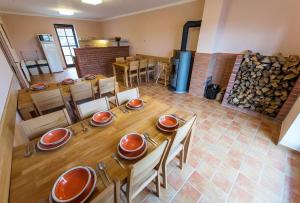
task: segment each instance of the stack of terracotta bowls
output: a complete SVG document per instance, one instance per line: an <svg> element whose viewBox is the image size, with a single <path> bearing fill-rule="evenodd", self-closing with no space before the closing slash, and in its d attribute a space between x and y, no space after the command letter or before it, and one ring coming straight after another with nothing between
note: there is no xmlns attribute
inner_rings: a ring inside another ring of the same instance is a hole
<svg viewBox="0 0 300 203"><path fill-rule="evenodd" d="M40 83L36 83L32 85L31 84L31 89L34 90L42 90L47 88L47 84L42 82L38 82Z"/></svg>
<svg viewBox="0 0 300 203"><path fill-rule="evenodd" d="M118 146L118 153L120 157L128 160L132 160L137 159L143 156L147 151L147 143L145 140L143 135L136 133L129 133L121 138L121 139Z"/></svg>
<svg viewBox="0 0 300 203"><path fill-rule="evenodd" d="M66 144L70 139L72 135L71 131L65 128L57 128L50 131L49 131L42 136L37 144L37 147L41 150L45 151L52 150L56 149Z"/></svg>
<svg viewBox="0 0 300 203"><path fill-rule="evenodd" d="M179 123L177 118L171 115L163 115L161 116L160 116L157 122L157 125L156 125L159 130L166 132L172 132L176 131L179 126Z"/></svg>
<svg viewBox="0 0 300 203"><path fill-rule="evenodd" d="M63 85L67 85L74 84L74 80L71 78L67 78L63 80L62 83Z"/></svg>
<svg viewBox="0 0 300 203"><path fill-rule="evenodd" d="M96 78L96 75L92 74L88 74L84 76L84 79L87 80L92 80Z"/></svg>
<svg viewBox="0 0 300 203"><path fill-rule="evenodd" d="M90 121L90 123L92 126L99 127L105 126L110 124L113 120L113 116L111 112L109 111L100 111L102 112L98 112L94 114Z"/></svg>
<svg viewBox="0 0 300 203"><path fill-rule="evenodd" d="M97 180L97 176L93 168L87 167L79 166L70 169L62 174L56 181L49 196L49 202L58 203L75 203L84 202L91 195L95 188Z"/></svg>
<svg viewBox="0 0 300 203"><path fill-rule="evenodd" d="M133 99L127 102L126 107L133 110L137 110L143 108L144 105L143 100L136 98L138 99Z"/></svg>

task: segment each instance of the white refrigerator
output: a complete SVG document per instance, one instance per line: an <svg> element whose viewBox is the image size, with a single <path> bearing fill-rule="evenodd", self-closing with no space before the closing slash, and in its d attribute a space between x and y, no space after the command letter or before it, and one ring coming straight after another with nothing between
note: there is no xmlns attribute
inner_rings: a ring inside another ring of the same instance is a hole
<svg viewBox="0 0 300 203"><path fill-rule="evenodd" d="M52 73L58 72L62 72L63 70L63 66L60 59L57 47L51 34L38 34L38 39L40 43L43 50L45 56L48 62L50 69Z"/></svg>

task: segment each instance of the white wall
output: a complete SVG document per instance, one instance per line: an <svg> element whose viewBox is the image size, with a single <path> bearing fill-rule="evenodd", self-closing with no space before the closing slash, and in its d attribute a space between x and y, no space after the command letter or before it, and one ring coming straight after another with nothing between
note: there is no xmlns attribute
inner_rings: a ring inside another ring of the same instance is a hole
<svg viewBox="0 0 300 203"><path fill-rule="evenodd" d="M279 143L286 146L298 151L300 151L300 132L299 134L300 128L300 98L299 96L297 100L286 117L282 123L281 128L280 136L280 140Z"/></svg>
<svg viewBox="0 0 300 203"><path fill-rule="evenodd" d="M205 20L205 13L209 13L207 19L210 20L209 16L220 16L217 36L215 40L215 45L214 50L206 49L205 44L210 40L202 40L201 37L202 31L209 32L205 35L215 35L214 33L210 33L210 29L205 29L201 27L199 42L197 51L207 53L219 52L228 53L240 53L245 50L251 50L260 52L264 54L269 55L279 52L281 52L286 55L291 54L300 54L300 35L299 16L300 0L253 0L249 1L245 0L210 0L205 2L205 4L222 3L223 9L220 9L215 6L208 10L204 10L203 20ZM213 23L217 20L211 22Z"/></svg>
<svg viewBox="0 0 300 203"><path fill-rule="evenodd" d="M13 75L13 73L9 65L1 48L0 49L0 88L0 118L2 117L3 109L4 108L8 93Z"/></svg>

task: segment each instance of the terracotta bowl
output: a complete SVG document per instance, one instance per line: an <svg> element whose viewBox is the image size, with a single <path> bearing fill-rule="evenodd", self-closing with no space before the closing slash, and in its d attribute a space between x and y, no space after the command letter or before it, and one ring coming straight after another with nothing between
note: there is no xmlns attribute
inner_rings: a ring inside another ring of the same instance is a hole
<svg viewBox="0 0 300 203"><path fill-rule="evenodd" d="M96 75L92 74L88 74L84 76L84 79L89 80L95 79L96 77Z"/></svg>
<svg viewBox="0 0 300 203"><path fill-rule="evenodd" d="M74 80L71 78L67 78L63 80L62 83L63 84L67 84L65 85L72 84L74 83Z"/></svg>
<svg viewBox="0 0 300 203"><path fill-rule="evenodd" d="M131 133L122 137L119 144L120 148L124 151L129 152L134 152L138 151L144 146L145 142L143 136L143 135L136 133Z"/></svg>
<svg viewBox="0 0 300 203"><path fill-rule="evenodd" d="M102 112L98 112L93 115L92 119L95 123L99 123L101 124L109 122L112 118L112 116L111 112L107 111L100 111Z"/></svg>
<svg viewBox="0 0 300 203"><path fill-rule="evenodd" d="M40 82L41 83L36 83L32 85L31 84L31 89L36 90L41 90L46 88L48 86L44 83Z"/></svg>
<svg viewBox="0 0 300 203"><path fill-rule="evenodd" d="M91 174L91 180L85 191L83 193L73 200L68 202L69 203L73 203L84 202L92 193L95 188L97 181L97 176L95 170L89 167L85 167L88 168L90 170ZM52 203L56 203L56 201L54 201L52 195L50 194L49 202Z"/></svg>
<svg viewBox="0 0 300 203"><path fill-rule="evenodd" d="M140 158L145 152L147 145L146 147L146 142L140 149L134 152L128 152L123 150L120 146L119 144L118 148L118 152L119 152L121 157L127 159L131 159L129 160Z"/></svg>
<svg viewBox="0 0 300 203"><path fill-rule="evenodd" d="M179 126L179 124L172 128L166 128L160 124L159 123L158 121L157 123L157 127L160 131L161 130L165 132L169 132L169 133L173 132L177 130Z"/></svg>
<svg viewBox="0 0 300 203"><path fill-rule="evenodd" d="M174 128L178 125L178 121L177 118L173 117L175 116L169 115L162 115L164 116L160 116L159 120L158 118L158 123L165 128Z"/></svg>
<svg viewBox="0 0 300 203"><path fill-rule="evenodd" d="M53 187L52 192L52 197L55 202L60 202L60 203L64 202L69 202L74 200L87 190L87 189L90 184L92 176L90 170L85 167L79 166L70 169L61 175L56 181Z"/></svg>
<svg viewBox="0 0 300 203"><path fill-rule="evenodd" d="M143 101L140 99L133 99L129 101L128 104L129 106L134 108L138 108L142 106L143 106Z"/></svg>
<svg viewBox="0 0 300 203"><path fill-rule="evenodd" d="M64 128L57 128L50 131L49 131L42 136L40 140L40 143L44 145L53 145L61 143L67 136L69 132L68 129Z"/></svg>

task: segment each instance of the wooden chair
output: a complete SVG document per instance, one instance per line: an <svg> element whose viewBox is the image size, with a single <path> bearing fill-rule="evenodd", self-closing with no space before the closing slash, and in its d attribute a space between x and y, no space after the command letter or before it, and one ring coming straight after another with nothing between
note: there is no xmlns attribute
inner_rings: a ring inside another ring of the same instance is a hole
<svg viewBox="0 0 300 203"><path fill-rule="evenodd" d="M121 202L120 197L120 182L119 180L115 180L114 183L111 184L103 191L92 200L91 199L90 203L119 203Z"/></svg>
<svg viewBox="0 0 300 203"><path fill-rule="evenodd" d="M131 61L129 64L128 76L130 80L130 84L132 88L132 78L135 77L137 81L137 82L139 86L139 61Z"/></svg>
<svg viewBox="0 0 300 203"><path fill-rule="evenodd" d="M99 85L99 93L100 99L103 95L107 96L109 101L113 103L115 102L115 97L117 92L116 91L116 79L115 77L111 77L109 78L101 79L98 81Z"/></svg>
<svg viewBox="0 0 300 203"><path fill-rule="evenodd" d="M58 111L44 115L24 121L23 120L20 124L23 131L23 132L28 139L31 140L37 137L41 136L48 131L53 129L56 128L60 128L65 127L71 125L71 121L66 109L65 109Z"/></svg>
<svg viewBox="0 0 300 203"><path fill-rule="evenodd" d="M75 107L77 103L84 100L90 99L94 99L94 91L91 82L81 82L74 84L70 86L70 90L72 99L72 101L75 105Z"/></svg>
<svg viewBox="0 0 300 203"><path fill-rule="evenodd" d="M124 63L125 61L124 57L118 57L114 60L118 63Z"/></svg>
<svg viewBox="0 0 300 203"><path fill-rule="evenodd" d="M140 85L142 81L142 76L145 76L145 82L148 82L147 71L148 64L147 59L142 59L141 61L140 59L139 70L139 75Z"/></svg>
<svg viewBox="0 0 300 203"><path fill-rule="evenodd" d="M127 203L131 203L134 198L149 184L154 180L155 180L157 196L159 197L160 193L160 181L159 172L164 155L165 154L168 142L166 139L165 141L158 146L158 147L145 157L141 160L131 166L130 172L130 176L128 178L126 190Z"/></svg>
<svg viewBox="0 0 300 203"><path fill-rule="evenodd" d="M91 101L78 105L77 106L78 111L80 119L82 120L88 117L89 117L95 113L99 111L106 111L110 109L109 101L107 97L103 97L105 98L102 98Z"/></svg>
<svg viewBox="0 0 300 203"><path fill-rule="evenodd" d="M65 102L61 94L60 89L55 89L53 90L45 91L37 93L31 94L31 97L36 108L37 108L39 115L41 115L45 114L61 109L65 108Z"/></svg>
<svg viewBox="0 0 300 203"><path fill-rule="evenodd" d="M154 79L155 79L156 73L157 60L156 62L154 59L150 59L148 60L147 75L147 79L149 83L150 79L150 75L152 74Z"/></svg>
<svg viewBox="0 0 300 203"><path fill-rule="evenodd" d="M127 58L126 56L126 61L134 61L135 59L135 57L133 56L128 56Z"/></svg>
<svg viewBox="0 0 300 203"><path fill-rule="evenodd" d="M161 79L162 77L164 85L167 86L168 84L170 73L170 63L160 62L158 62L157 65L158 73L157 71L156 82L157 84L160 78Z"/></svg>
<svg viewBox="0 0 300 203"><path fill-rule="evenodd" d="M140 97L138 88L134 88L132 89L126 90L122 92L119 92L116 96L116 102L118 106L123 104L132 99L138 98Z"/></svg>
<svg viewBox="0 0 300 203"><path fill-rule="evenodd" d="M193 127L195 123L197 117L196 113L191 119L187 121L184 125L177 130L176 134L172 140L171 141L165 157L163 161L162 166L163 187L166 188L167 184L167 166L178 154L179 156L180 164L179 166L181 170L182 168L186 158L185 154L188 150Z"/></svg>

